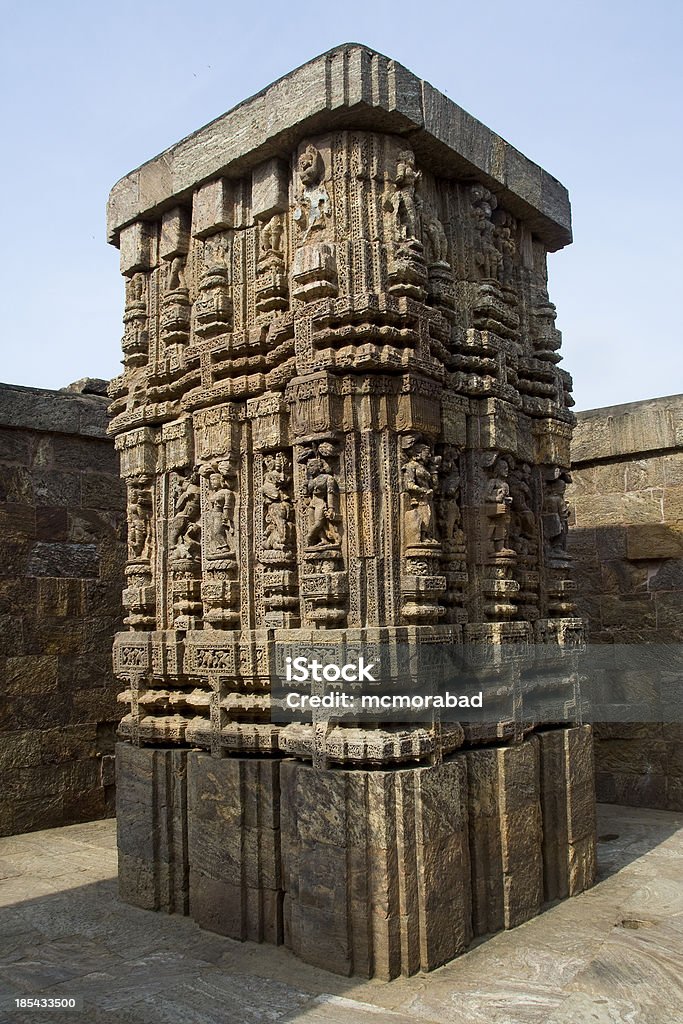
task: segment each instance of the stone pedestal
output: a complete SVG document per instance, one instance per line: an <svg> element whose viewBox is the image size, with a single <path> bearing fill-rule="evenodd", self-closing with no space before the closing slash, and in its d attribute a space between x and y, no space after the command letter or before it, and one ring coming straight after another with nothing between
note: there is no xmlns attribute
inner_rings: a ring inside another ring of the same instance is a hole
<svg viewBox="0 0 683 1024"><path fill-rule="evenodd" d="M188 756L188 814L189 898L190 914L200 926L238 940L266 941L277 944L282 943L282 908L283 896L280 845L280 824L279 761L241 758L216 759L207 754L192 751Z"/></svg>
<svg viewBox="0 0 683 1024"><path fill-rule="evenodd" d="M468 843L466 766L464 756L438 766L394 771L323 771L292 761L282 763L282 858L284 885L285 943L302 959L335 972L387 979L437 967L466 949L471 937L470 856Z"/></svg>
<svg viewBox="0 0 683 1024"><path fill-rule="evenodd" d="M175 749L150 750L120 743L116 750L117 835L119 866L119 894L124 901L145 909L188 914L188 828L187 805L187 751Z"/></svg>

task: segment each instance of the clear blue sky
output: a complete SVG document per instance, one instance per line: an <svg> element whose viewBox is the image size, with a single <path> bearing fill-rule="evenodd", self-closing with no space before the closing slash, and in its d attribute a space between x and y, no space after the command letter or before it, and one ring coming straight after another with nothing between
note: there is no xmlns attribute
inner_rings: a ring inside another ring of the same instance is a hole
<svg viewBox="0 0 683 1024"><path fill-rule="evenodd" d="M56 388L82 376L110 377L118 373L123 295L116 251L105 243L104 212L109 187L122 175L306 60L345 40L365 43L396 59L441 90L562 181L572 198L575 243L550 259L550 291L564 335L564 366L574 375L577 409L682 392L683 265L681 69L683 6L679 0L489 1L484 4L357 0L318 4L204 2L101 0L2 3L1 63L3 128L1 260L3 356L0 378L8 382Z"/></svg>

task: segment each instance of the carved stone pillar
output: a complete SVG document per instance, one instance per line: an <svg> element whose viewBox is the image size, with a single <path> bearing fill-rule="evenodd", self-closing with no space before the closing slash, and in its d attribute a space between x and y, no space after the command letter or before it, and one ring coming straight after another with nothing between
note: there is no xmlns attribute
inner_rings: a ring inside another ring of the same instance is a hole
<svg viewBox="0 0 683 1024"><path fill-rule="evenodd" d="M576 695L561 672L546 685L566 698L550 732L524 704L530 652L541 646L552 664L581 643L583 627L571 604L571 567L565 550L572 380L558 365L560 338L547 290L546 255L571 241L568 198L560 184L397 64L359 45L333 50L181 143L114 186L109 211L110 241L119 246L126 289L123 374L112 383L112 428L128 488L129 559L124 600L128 630L115 638L115 666L129 710L121 725L123 794L150 779L143 814L156 839L140 846L134 812L124 799L120 824L122 893L151 906L136 889L135 870L164 881L170 864L183 884L158 904L193 914L202 925L235 937L287 943L299 956L337 971L387 977L435 967L465 949L474 933L513 925L540 910L543 899L579 890L592 880L594 846L587 727L576 733ZM470 654L496 699L485 722L380 715L372 721L313 711L299 721L276 714L274 680L292 647L386 660L394 689L423 682L431 651ZM567 806L582 809L570 828L557 809L558 792ZM171 853L156 836L164 831L174 839ZM401 676L399 649L413 667Z"/></svg>

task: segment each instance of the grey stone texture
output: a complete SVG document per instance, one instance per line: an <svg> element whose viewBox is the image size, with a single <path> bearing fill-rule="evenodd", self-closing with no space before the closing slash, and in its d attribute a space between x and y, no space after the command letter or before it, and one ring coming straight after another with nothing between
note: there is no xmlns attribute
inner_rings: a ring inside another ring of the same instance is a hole
<svg viewBox="0 0 683 1024"><path fill-rule="evenodd" d="M125 557L125 493L118 476L118 459L107 436L107 401L91 394L44 390L1 384L0 389L0 721L0 771L4 780L0 800L0 834L5 835L111 815L114 808L112 772L115 732L121 713L109 653L112 638L120 623L120 583Z"/></svg>
<svg viewBox="0 0 683 1024"><path fill-rule="evenodd" d="M583 625L573 606L567 542L571 377L559 366L561 338L547 290L546 254L571 241L568 196L560 184L400 65L354 43L318 57L121 180L109 196L109 229L126 280L122 374L111 383L111 425L129 500L124 626L114 642L114 664L128 709L119 734L137 753L122 748L120 767L121 890L133 902L173 907L171 876L189 880L189 911L197 921L234 937L285 943L301 957L340 971L385 977L434 968L466 949L471 937L470 803L494 800L472 832L491 858L476 877L477 921L512 928L542 906L544 855L568 894L592 883L594 835L589 758L560 751L556 800L565 804L554 838L543 827L541 741L518 705L515 719L464 728L458 723L305 719L279 722L272 715L271 681L285 644L334 645L336 652L407 647L415 665L436 645L480 645L493 655L492 679L512 693L516 651L540 644L556 664L582 642ZM568 674L542 685L564 687L557 725L570 733L579 716ZM138 843L141 820L147 821L151 846ZM172 758L188 748L186 775Z"/></svg>
<svg viewBox="0 0 683 1024"><path fill-rule="evenodd" d="M573 518L568 540L577 582L577 607L588 622L590 643L679 645L683 640L683 394L579 413L572 443L572 483L568 492ZM599 799L638 806L683 810L682 723L641 723L595 724L596 785ZM636 702L646 691L666 702L667 696L655 679L642 672L624 673L620 680L626 698Z"/></svg>
<svg viewBox="0 0 683 1024"><path fill-rule="evenodd" d="M435 972L389 982L342 977L298 960L286 948L238 941L200 929L190 918L149 913L118 900L115 822L101 821L0 840L0 1020L52 1024L56 1019L91 1024L371 1024L678 1024L683 998L681 931L683 904L679 866L683 851L683 816L669 812L601 805L598 810L598 883L587 892L556 904L521 927L497 934ZM23 996L82 997L84 1010L57 1016L53 1011L9 1011L6 1000Z"/></svg>

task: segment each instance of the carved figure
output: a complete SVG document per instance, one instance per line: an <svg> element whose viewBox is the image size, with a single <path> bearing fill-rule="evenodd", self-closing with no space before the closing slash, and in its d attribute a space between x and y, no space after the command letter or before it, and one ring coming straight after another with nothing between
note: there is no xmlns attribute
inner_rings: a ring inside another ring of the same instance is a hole
<svg viewBox="0 0 683 1024"><path fill-rule="evenodd" d="M153 507L148 477L132 478L129 482L129 498L127 514L128 528L128 556L130 560L146 561L150 558L151 536L151 523Z"/></svg>
<svg viewBox="0 0 683 1024"><path fill-rule="evenodd" d="M507 458L499 455L491 465L491 475L488 482L485 498L486 504L486 511L489 521L489 541L494 555L505 557L511 557L517 553L510 548L511 507L513 502L508 481L510 470L510 464Z"/></svg>
<svg viewBox="0 0 683 1024"><path fill-rule="evenodd" d="M234 517L236 498L235 488L236 472L231 458L217 463L205 465L200 472L207 480L207 511L205 519L207 531L206 543L208 555L222 557L236 553Z"/></svg>
<svg viewBox="0 0 683 1024"><path fill-rule="evenodd" d="M276 214L265 223L261 231L260 238L260 246L262 254L277 253L282 253L282 240L284 229L282 217L280 214Z"/></svg>
<svg viewBox="0 0 683 1024"><path fill-rule="evenodd" d="M510 491L512 499L512 516L511 533L514 539L514 546L519 554L524 555L529 554L535 548L536 526L536 517L533 510L532 472L529 463L523 462L516 466L510 477Z"/></svg>
<svg viewBox="0 0 683 1024"><path fill-rule="evenodd" d="M187 288L185 276L185 261L184 257L176 256L168 264L166 285L169 292Z"/></svg>
<svg viewBox="0 0 683 1024"><path fill-rule="evenodd" d="M494 228L493 233L493 240L500 254L499 267L499 274L502 284L508 287L512 285L514 274L514 260L517 249L513 233L516 227L516 220L506 211L499 208L493 212L492 219Z"/></svg>
<svg viewBox="0 0 683 1024"><path fill-rule="evenodd" d="M328 460L337 454L336 446L328 442L321 442L312 448L305 451L298 461L306 463L306 490L308 497L307 520L307 529L305 543L307 549L337 546L340 542L340 536L335 525L339 518L338 509L339 486L331 466Z"/></svg>
<svg viewBox="0 0 683 1024"><path fill-rule="evenodd" d="M558 467L552 467L546 480L546 486L544 495L543 512L544 537L550 556L559 556L566 559L570 509L565 497L567 484L571 482L571 475Z"/></svg>
<svg viewBox="0 0 683 1024"><path fill-rule="evenodd" d="M416 169L414 155L410 150L399 153L394 181L395 189L384 194L384 209L392 215L394 237L397 242L419 238L419 228L418 205L416 198L416 188L422 173Z"/></svg>
<svg viewBox="0 0 683 1024"><path fill-rule="evenodd" d="M201 512L200 489L196 472L186 477L181 484L175 502L175 513L169 524L169 546L170 554L173 559L185 559L193 561L200 561L201 553L201 546L200 542L201 530L200 520Z"/></svg>
<svg viewBox="0 0 683 1024"><path fill-rule="evenodd" d="M423 207L423 220L425 237L427 242L427 259L430 264L440 263L447 264L448 260L448 240L443 225L430 204L425 203Z"/></svg>
<svg viewBox="0 0 683 1024"><path fill-rule="evenodd" d="M498 204L496 197L487 189L480 185L473 185L470 191L475 230L480 236L480 243L475 255L475 261L479 271L480 278L485 281L491 280L498 281L500 273L501 255L496 243L496 231L492 218Z"/></svg>
<svg viewBox="0 0 683 1024"><path fill-rule="evenodd" d="M146 279L144 274L140 273L136 273L130 278L125 278L125 306L126 310L145 308Z"/></svg>
<svg viewBox="0 0 683 1024"><path fill-rule="evenodd" d="M442 456L439 475L439 494L437 506L439 531L443 542L446 548L452 548L464 542L460 507L461 481L459 462L459 453L454 447L447 446Z"/></svg>
<svg viewBox="0 0 683 1024"><path fill-rule="evenodd" d="M322 230L325 225L325 219L331 215L330 200L327 190L321 182L324 167L320 153L314 146L308 145L299 158L297 169L303 188L302 193L294 211L293 217L296 224L303 232L302 241L306 241L311 232Z"/></svg>
<svg viewBox="0 0 683 1024"><path fill-rule="evenodd" d="M429 443L419 437L407 436L402 440L402 448L408 460L403 464L403 490L406 497L406 507L404 513L404 543L406 547L424 544L437 544L434 533L434 491L438 481L437 473L441 460L434 457Z"/></svg>
<svg viewBox="0 0 683 1024"><path fill-rule="evenodd" d="M264 519L265 523L263 546L265 550L285 551L293 547L293 505L287 490L290 478L286 473L286 459L280 452L275 455L265 455L264 460L264 477L261 491L266 507Z"/></svg>

